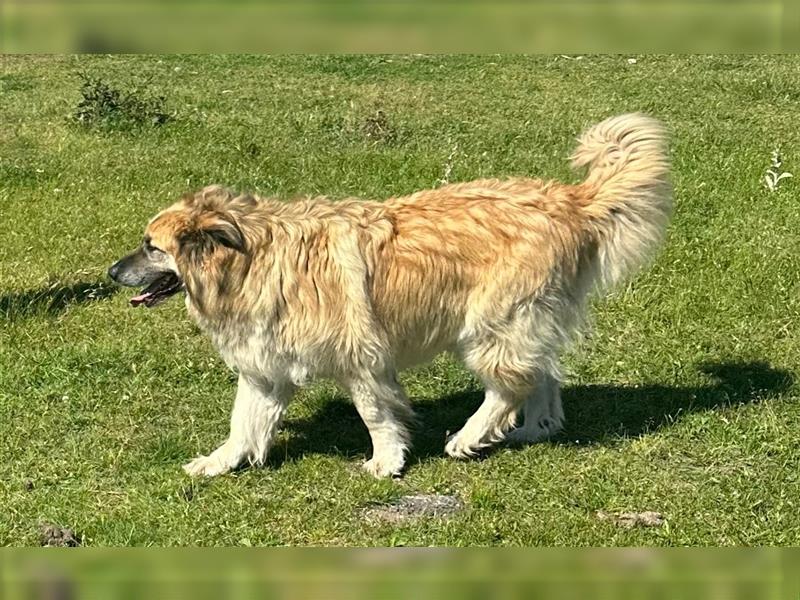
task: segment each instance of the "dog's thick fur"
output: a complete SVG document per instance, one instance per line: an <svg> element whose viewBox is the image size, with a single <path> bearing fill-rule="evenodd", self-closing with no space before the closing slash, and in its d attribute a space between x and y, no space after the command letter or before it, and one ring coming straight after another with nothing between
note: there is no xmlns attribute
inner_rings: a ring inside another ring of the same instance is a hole
<svg viewBox="0 0 800 600"><path fill-rule="evenodd" d="M382 202L310 200L288 203L232 193L216 185L184 198L155 217L147 228L148 255L139 258L152 270L176 272L184 284L188 311L240 375L229 437L217 450L184 466L191 475L218 475L245 462L263 464L294 389L317 376L333 377L347 388L372 437L373 455L364 468L378 477L401 473L410 441L406 423L412 412L396 371L427 360L445 350L456 352L486 386L485 401L459 432L446 441L445 453L464 458L506 437L527 443L545 438L560 428L563 418L559 393L559 352L580 323L586 297L593 288L606 288L643 263L662 238L672 207L665 136L660 124L644 115L632 114L608 119L588 130L580 139L572 164L589 167L587 179L576 186L532 179L482 180L448 186ZM147 283L143 277L124 277L128 262L111 275L128 285ZM512 429L519 411L525 413L522 426Z"/></svg>

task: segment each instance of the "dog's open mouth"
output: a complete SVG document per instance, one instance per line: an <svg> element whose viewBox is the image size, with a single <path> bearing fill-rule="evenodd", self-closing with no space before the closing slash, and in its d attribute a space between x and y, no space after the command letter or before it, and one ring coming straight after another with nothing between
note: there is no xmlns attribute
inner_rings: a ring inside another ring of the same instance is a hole
<svg viewBox="0 0 800 600"><path fill-rule="evenodd" d="M175 294L183 288L183 281L174 273L168 272L162 275L146 288L138 295L133 297L130 301L131 305L135 307L144 304L147 308L152 307L160 303L167 298Z"/></svg>

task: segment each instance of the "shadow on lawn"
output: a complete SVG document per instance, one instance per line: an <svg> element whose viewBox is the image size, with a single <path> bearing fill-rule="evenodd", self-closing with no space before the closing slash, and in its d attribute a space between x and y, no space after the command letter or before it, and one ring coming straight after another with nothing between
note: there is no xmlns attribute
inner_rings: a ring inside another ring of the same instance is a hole
<svg viewBox="0 0 800 600"><path fill-rule="evenodd" d="M0 320L12 321L36 315L45 315L54 316L62 312L72 305L81 304L100 300L110 297L119 291L118 287L109 283L101 282L80 282L70 285L65 285L59 282L55 282L37 289L11 293L0 296Z"/></svg>
<svg viewBox="0 0 800 600"><path fill-rule="evenodd" d="M762 362L716 363L701 365L700 370L716 379L717 383L698 387L587 385L565 387L562 393L566 420L565 430L549 443L614 444L624 437L634 437L670 425L683 415L728 406L742 405L758 401L767 395L782 392L791 387L794 379L788 371L773 368ZM287 427L292 433L286 448L276 448L272 463L281 463L284 458L313 453L335 453L347 456L368 456L371 448L368 433L351 403L342 397L328 402L316 413L307 419L287 422ZM413 447L410 460L411 464L425 458L442 456L447 431L455 432L477 408L483 399L483 392L468 392L447 397L439 401L418 403L414 407L420 420L413 429Z"/></svg>

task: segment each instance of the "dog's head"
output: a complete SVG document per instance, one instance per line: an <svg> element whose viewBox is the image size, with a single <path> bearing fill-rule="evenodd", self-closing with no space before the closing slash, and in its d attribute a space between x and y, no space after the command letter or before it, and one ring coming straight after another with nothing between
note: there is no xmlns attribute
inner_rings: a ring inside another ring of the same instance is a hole
<svg viewBox="0 0 800 600"><path fill-rule="evenodd" d="M201 263L211 258L230 253L246 253L246 239L237 221L237 209L241 209L243 204L252 205L255 201L248 197L234 199L232 194L220 186L211 186L193 195L184 196L181 200L152 219L146 228L142 243L135 251L116 262L109 269L108 274L116 282L124 286L145 288L130 300L133 306L153 307L171 296L184 289L185 272L191 263Z"/></svg>

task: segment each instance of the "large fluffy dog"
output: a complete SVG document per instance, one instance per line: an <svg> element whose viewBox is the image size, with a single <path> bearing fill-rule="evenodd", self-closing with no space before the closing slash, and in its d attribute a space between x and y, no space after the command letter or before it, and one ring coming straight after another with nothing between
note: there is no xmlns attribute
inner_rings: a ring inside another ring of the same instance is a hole
<svg viewBox="0 0 800 600"><path fill-rule="evenodd" d="M383 202L315 199L288 203L232 193L217 185L185 197L150 221L141 247L112 266L109 275L124 286L148 286L130 302L151 306L184 289L189 313L208 334L239 379L228 439L216 450L185 465L190 475L218 475L245 463L263 464L294 389L317 376L333 377L346 387L371 436L374 454L364 467L375 476L395 475L402 471L410 439L406 423L413 413L396 372L447 350L457 353L486 386L485 400L462 428L445 443L446 454L464 458L505 437L526 443L543 439L560 428L563 418L559 390L559 351L579 324L587 295L594 287L605 288L642 263L663 236L672 207L664 133L658 122L639 114L613 117L589 129L580 139L572 164L589 167L587 179L576 186L532 179L484 180L446 186ZM519 411L525 422L513 429Z"/></svg>

